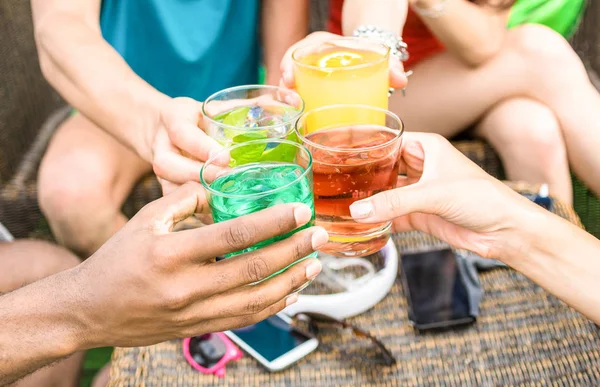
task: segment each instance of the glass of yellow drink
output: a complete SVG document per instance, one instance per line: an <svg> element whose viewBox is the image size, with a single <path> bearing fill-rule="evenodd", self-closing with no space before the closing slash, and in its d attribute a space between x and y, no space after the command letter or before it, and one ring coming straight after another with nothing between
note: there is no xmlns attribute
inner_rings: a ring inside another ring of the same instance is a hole
<svg viewBox="0 0 600 387"><path fill-rule="evenodd" d="M335 104L362 104L387 109L388 105L389 79L389 47L381 43L359 38L341 38L326 42L296 49L293 54L296 89L305 102L305 110L309 111L319 107Z"/></svg>

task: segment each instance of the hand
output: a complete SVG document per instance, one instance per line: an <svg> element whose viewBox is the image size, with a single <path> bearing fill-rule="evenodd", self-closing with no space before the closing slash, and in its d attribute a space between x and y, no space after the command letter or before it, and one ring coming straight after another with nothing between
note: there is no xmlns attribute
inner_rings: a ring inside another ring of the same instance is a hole
<svg viewBox="0 0 600 387"><path fill-rule="evenodd" d="M445 139L439 135L419 133L405 133L401 153L400 173L407 175L399 177L398 188L375 195L367 199L353 203L350 208L352 216L359 222L369 223L393 220L396 231L418 230L435 236L456 247L470 250L484 257L499 258L498 247L514 235L518 225L526 214L535 211L539 211L535 205L486 173L458 151Z"/></svg>
<svg viewBox="0 0 600 387"><path fill-rule="evenodd" d="M341 36L327 32L319 31L310 34L305 38L289 48L283 58L281 64L282 79L280 83L283 86L294 90L295 86L295 79L294 75L292 53L298 48L309 46L315 44L322 43L341 38ZM405 74L403 64L394 56L390 54L390 87L398 89L404 88L407 84L408 80Z"/></svg>
<svg viewBox="0 0 600 387"><path fill-rule="evenodd" d="M101 346L135 346L148 345L167 340L226 330L256 323L277 312L297 300L297 296L289 294L320 273L320 262L315 259L306 259L274 277L255 285L251 285L286 267L327 242L327 233L320 227L307 228L284 240L258 250L216 262L215 257L244 249L266 239L286 233L308 222L311 217L311 210L303 204L284 204L229 221L191 230L171 232L173 225L193 214L208 209L204 191L198 183L188 183L171 194L147 205L127 224L91 257L76 269L77 277L73 282L79 286L74 294L83 306L74 311L73 319L86 323L79 335L87 341L77 349Z"/></svg>
<svg viewBox="0 0 600 387"><path fill-rule="evenodd" d="M175 98L168 101L160 112L160 121L152 145L152 163L153 169L163 189L163 194L168 194L180 185L190 181L199 181L200 171L203 164L213 152L217 152L223 147L205 133L202 127L203 118L202 113L202 103L189 98Z"/></svg>

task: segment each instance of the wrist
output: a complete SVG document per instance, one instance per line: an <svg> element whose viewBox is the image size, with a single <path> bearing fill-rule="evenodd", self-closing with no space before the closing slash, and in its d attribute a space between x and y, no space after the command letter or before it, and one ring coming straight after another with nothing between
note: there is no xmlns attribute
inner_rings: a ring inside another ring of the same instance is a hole
<svg viewBox="0 0 600 387"><path fill-rule="evenodd" d="M74 289L74 283L78 282L72 272L77 270L72 269L41 280L0 297L0 318L2 325L0 332L0 343L9 343L9 347L13 348L15 361L19 362L19 357L26 357L34 363L40 361L52 361L66 357L86 347L85 342L87 335L85 328L85 319L81 317L87 306L78 301L82 295L79 289Z"/></svg>
<svg viewBox="0 0 600 387"><path fill-rule="evenodd" d="M537 256L541 246L548 235L548 232L555 229L554 223L556 219L555 215L524 198L520 197L520 203L512 208L518 209L512 212L511 216L514 221L513 226L504 232L495 245L495 250L494 255L500 260L513 268L517 268L526 263L529 258Z"/></svg>
<svg viewBox="0 0 600 387"><path fill-rule="evenodd" d="M131 146L141 158L150 163L152 162L152 148L155 136L162 124L161 119L161 110L171 98L147 85L147 87L140 88L131 86L131 90L138 90L132 94L134 108L128 114L129 125L126 125L132 130L129 130L130 137L129 141Z"/></svg>

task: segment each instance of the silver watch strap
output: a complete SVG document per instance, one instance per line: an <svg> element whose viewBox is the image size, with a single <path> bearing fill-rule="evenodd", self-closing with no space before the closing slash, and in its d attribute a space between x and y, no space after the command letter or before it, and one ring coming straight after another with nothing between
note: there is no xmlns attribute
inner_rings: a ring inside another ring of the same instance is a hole
<svg viewBox="0 0 600 387"><path fill-rule="evenodd" d="M353 31L353 36L355 37L368 38L376 40L386 45L390 48L390 53L402 61L406 61L409 57L407 44L402 39L392 32L384 30L378 27L371 25L362 25Z"/></svg>

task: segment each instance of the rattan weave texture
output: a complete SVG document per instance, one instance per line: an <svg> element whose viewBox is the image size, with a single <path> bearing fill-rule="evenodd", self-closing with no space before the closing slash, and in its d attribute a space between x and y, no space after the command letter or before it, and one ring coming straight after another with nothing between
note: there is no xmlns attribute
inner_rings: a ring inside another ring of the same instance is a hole
<svg viewBox="0 0 600 387"><path fill-rule="evenodd" d="M197 373L182 358L180 340L143 348L116 349L113 356L111 386L398 386L447 385L451 386L484 385L600 385L600 331L596 326L520 274L510 269L499 269L480 274L485 293L478 322L469 328L439 333L417 334L408 322L406 300L398 280L388 296L372 310L353 319L354 323L369 329L386 343L399 361L395 367L385 367L343 358L336 352L326 353L317 351L284 372L271 374L260 367L257 362L247 355L237 362L228 365L227 376L223 380ZM400 251L432 249L443 244L437 240L419 232L395 235L395 241ZM348 351L359 350L362 343L353 339L349 333L332 329L321 332L321 340L334 346L343 346ZM579 225L579 220L571 209L559 203L555 209L558 214ZM514 188L524 191L532 191L536 188L513 183Z"/></svg>

